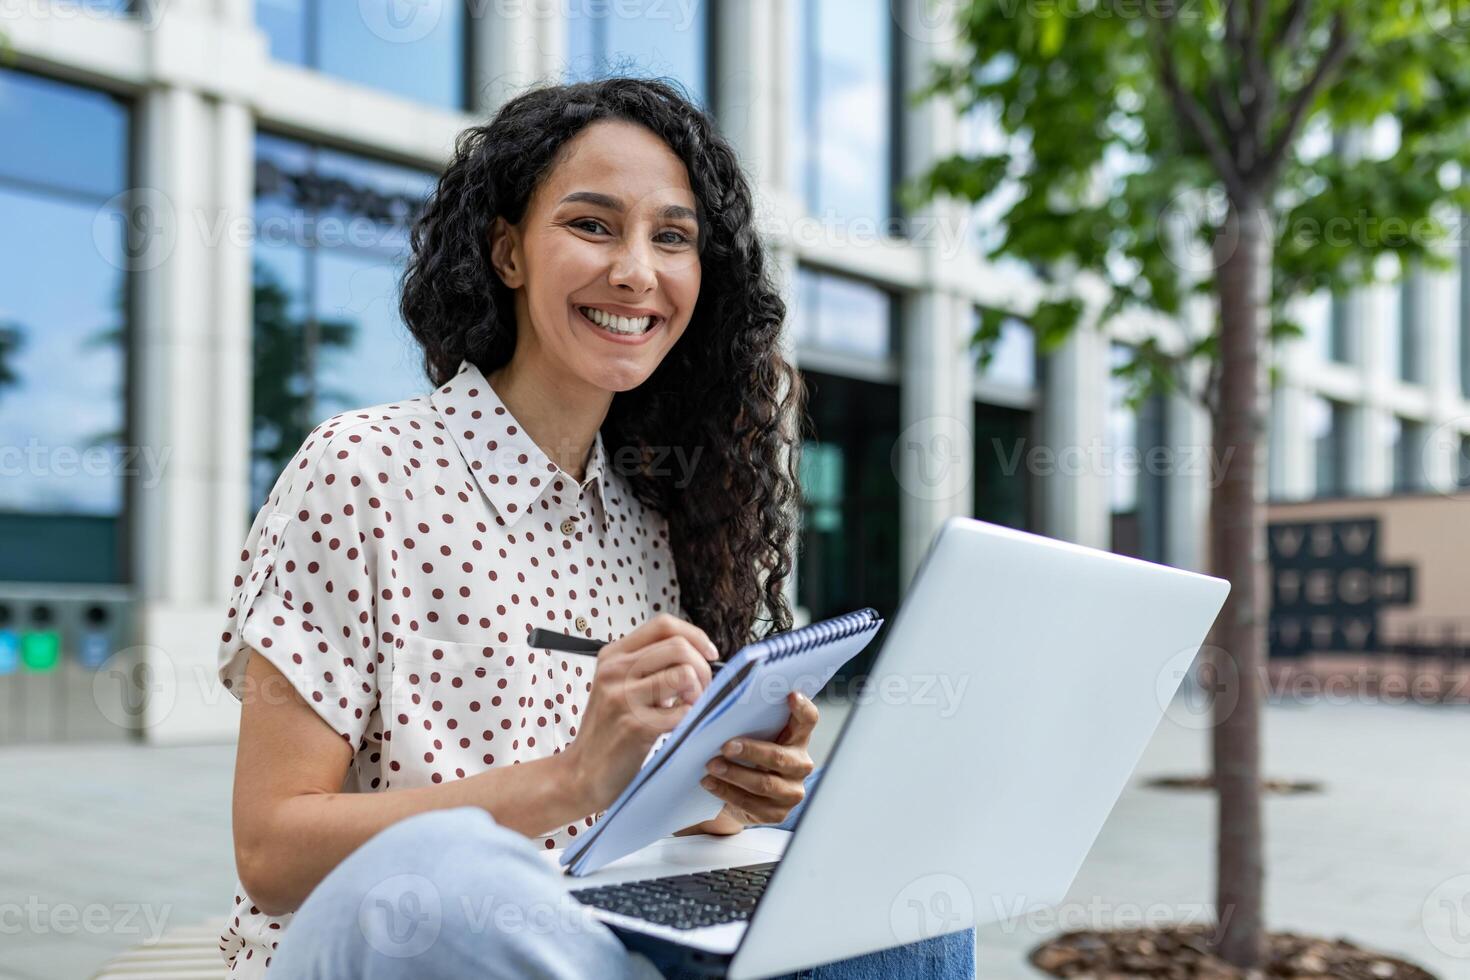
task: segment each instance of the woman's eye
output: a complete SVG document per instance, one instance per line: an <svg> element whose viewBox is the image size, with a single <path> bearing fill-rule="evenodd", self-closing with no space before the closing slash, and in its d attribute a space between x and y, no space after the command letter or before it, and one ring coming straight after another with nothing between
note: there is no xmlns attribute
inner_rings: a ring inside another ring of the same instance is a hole
<svg viewBox="0 0 1470 980"><path fill-rule="evenodd" d="M667 231L660 234L673 236L673 240L664 242L665 244L680 245L689 243L691 239L682 233L675 231Z"/></svg>
<svg viewBox="0 0 1470 980"><path fill-rule="evenodd" d="M589 225L596 226L596 228L603 228L602 223L594 219L582 219L572 222L572 227L582 228L586 231L585 226ZM593 230L595 234L595 229L591 229Z"/></svg>

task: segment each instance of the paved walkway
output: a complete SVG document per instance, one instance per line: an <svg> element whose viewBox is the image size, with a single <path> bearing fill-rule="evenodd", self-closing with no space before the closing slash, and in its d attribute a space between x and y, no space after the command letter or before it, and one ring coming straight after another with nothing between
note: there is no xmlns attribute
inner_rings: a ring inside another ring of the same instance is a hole
<svg viewBox="0 0 1470 980"><path fill-rule="evenodd" d="M168 748L97 745L0 748L0 979L86 978L110 955L167 928L225 914L234 877L230 822L233 745ZM1325 794L1272 799L1268 805L1270 919L1273 925L1351 938L1408 956L1450 980L1470 976L1470 899L1470 814L1470 779L1466 775L1470 717L1465 708L1320 704L1270 708L1266 714L1269 770L1275 776L1323 780ZM1206 794L1155 791L1138 785L1150 775L1202 772L1206 755L1206 733L1166 719L1094 848L1063 909L985 928L979 934L978 975L986 980L1037 980L1024 954L1048 934L1093 923L1127 925L1152 917L1197 918L1210 913L1213 809ZM841 720L830 706L818 731L816 756L821 759Z"/></svg>

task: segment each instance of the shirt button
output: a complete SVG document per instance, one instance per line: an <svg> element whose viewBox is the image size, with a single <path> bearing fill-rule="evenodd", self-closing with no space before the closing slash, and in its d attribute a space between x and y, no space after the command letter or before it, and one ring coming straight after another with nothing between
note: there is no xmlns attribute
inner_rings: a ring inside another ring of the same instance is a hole
<svg viewBox="0 0 1470 980"><path fill-rule="evenodd" d="M574 522L570 519L564 519L560 526L560 529L563 534L569 536L574 533L576 526Z"/></svg>
<svg viewBox="0 0 1470 980"><path fill-rule="evenodd" d="M578 616L575 620L575 626L580 631L585 631L588 627L588 622L585 616Z"/></svg>

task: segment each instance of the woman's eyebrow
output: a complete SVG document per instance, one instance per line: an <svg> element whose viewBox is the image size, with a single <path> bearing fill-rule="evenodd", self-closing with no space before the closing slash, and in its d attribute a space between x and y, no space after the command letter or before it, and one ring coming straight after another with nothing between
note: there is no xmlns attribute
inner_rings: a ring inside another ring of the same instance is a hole
<svg viewBox="0 0 1470 980"><path fill-rule="evenodd" d="M575 191L563 197L559 203L586 203L621 213L625 210L623 202L620 198L598 192L588 191ZM680 205L670 204L662 207L657 213L658 217L669 220L684 220L697 221L697 214L691 209Z"/></svg>

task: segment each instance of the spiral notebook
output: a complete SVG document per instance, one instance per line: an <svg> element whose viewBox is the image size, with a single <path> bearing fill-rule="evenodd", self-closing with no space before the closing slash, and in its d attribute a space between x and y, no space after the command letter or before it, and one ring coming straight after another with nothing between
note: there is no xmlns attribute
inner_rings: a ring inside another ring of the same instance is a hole
<svg viewBox="0 0 1470 980"><path fill-rule="evenodd" d="M863 650L884 622L875 609L867 608L759 640L742 648L718 673L662 744L655 747L626 788L587 833L561 855L560 862L571 876L583 876L682 828L714 818L724 806L722 800L699 785L709 759L719 754L725 742L737 736L769 741L781 732L789 718L788 693L794 690L811 697L827 683L839 667Z"/></svg>

